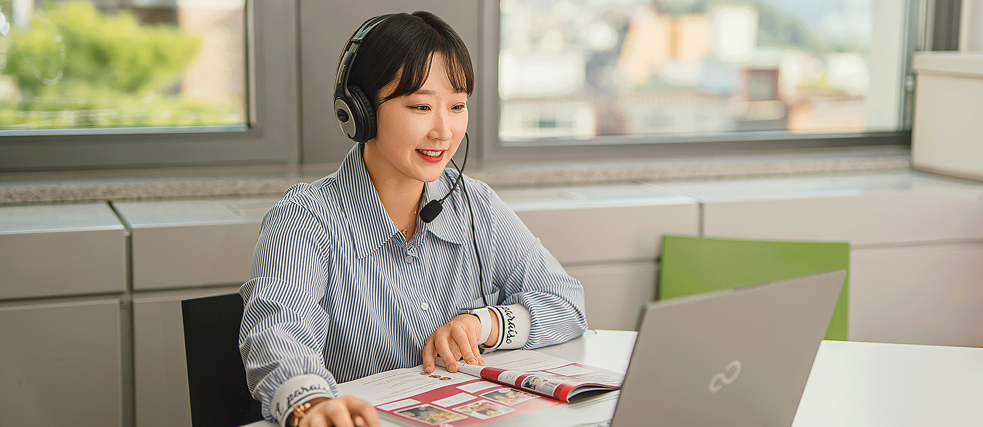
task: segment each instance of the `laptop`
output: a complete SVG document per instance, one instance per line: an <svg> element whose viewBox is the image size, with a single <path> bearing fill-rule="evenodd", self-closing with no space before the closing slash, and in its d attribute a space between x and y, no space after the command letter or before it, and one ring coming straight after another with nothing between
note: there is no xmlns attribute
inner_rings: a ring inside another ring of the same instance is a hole
<svg viewBox="0 0 983 427"><path fill-rule="evenodd" d="M648 303L642 310L636 341L611 423L613 427L644 426L676 426L787 427L791 425L820 344L824 338L846 277L845 269L758 285Z"/></svg>

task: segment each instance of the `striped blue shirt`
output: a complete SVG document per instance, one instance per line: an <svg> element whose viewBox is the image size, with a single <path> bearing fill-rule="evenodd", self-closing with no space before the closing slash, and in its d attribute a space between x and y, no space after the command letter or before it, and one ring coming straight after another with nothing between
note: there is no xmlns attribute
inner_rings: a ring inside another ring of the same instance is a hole
<svg viewBox="0 0 983 427"><path fill-rule="evenodd" d="M239 341L250 390L263 404L263 415L271 419L270 403L279 386L295 376L312 374L324 378L335 395L337 384L383 371L420 365L424 342L432 332L458 315L458 309L484 306L479 290L477 261L471 241L470 218L463 192L458 187L443 204L443 212L429 224L417 219L416 231L408 243L387 215L365 167L360 145L354 147L336 172L314 183L293 185L265 216L251 265L251 279L240 288L245 306ZM526 349L561 343L580 336L587 327L582 285L570 276L489 186L464 176L471 201L487 299L490 305L520 304L530 312L531 322ZM458 173L447 168L438 180L425 184L423 202L446 195Z"/></svg>

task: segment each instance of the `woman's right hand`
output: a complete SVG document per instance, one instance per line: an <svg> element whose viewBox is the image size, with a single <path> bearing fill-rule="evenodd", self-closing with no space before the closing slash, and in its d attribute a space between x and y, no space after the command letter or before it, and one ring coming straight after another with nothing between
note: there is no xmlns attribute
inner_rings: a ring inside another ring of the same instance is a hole
<svg viewBox="0 0 983 427"><path fill-rule="evenodd" d="M317 404L306 411L306 415L301 420L300 427L353 427L357 426L372 427L381 427L375 408L365 401L349 396L343 396L338 398L328 399Z"/></svg>

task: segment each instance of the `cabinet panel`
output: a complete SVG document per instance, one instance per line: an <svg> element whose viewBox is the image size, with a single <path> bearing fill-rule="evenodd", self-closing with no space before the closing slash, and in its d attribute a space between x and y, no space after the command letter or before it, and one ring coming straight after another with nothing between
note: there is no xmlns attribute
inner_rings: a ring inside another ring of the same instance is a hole
<svg viewBox="0 0 983 427"><path fill-rule="evenodd" d="M528 189L499 191L500 195L548 250L562 263L603 262L649 259L657 259L661 249L661 239L664 234L696 235L699 230L699 209L695 199L643 184L632 185L577 187L558 189Z"/></svg>
<svg viewBox="0 0 983 427"><path fill-rule="evenodd" d="M977 51L970 54L956 54L952 52L923 52L915 55L912 66L917 73L915 88L914 122L912 126L912 164L914 168L979 180L983 180L983 139L979 114L983 106L983 57ZM971 22L978 28L983 20L983 3L978 2L973 6L969 6L971 2L962 2L970 10L961 12L976 14L975 18L963 20L965 26ZM963 48L970 40L962 40Z"/></svg>
<svg viewBox="0 0 983 427"><path fill-rule="evenodd" d="M113 203L132 230L133 290L162 289L242 283L248 280L250 262L263 216L277 199L228 199L222 200L143 202Z"/></svg>
<svg viewBox="0 0 983 427"><path fill-rule="evenodd" d="M863 196L816 198L794 200L706 203L704 235L711 237L762 239L848 241L855 245L890 244L983 238L983 201L956 194L905 194L874 194Z"/></svg>
<svg viewBox="0 0 983 427"><path fill-rule="evenodd" d="M238 292L238 287L228 287L199 292L193 292L157 297L134 297L134 363L136 427L191 427L191 419L181 299Z"/></svg>
<svg viewBox="0 0 983 427"><path fill-rule="evenodd" d="M983 347L983 248L983 244L949 245L856 250L852 254L850 308L850 340L914 344L968 346Z"/></svg>
<svg viewBox="0 0 983 427"><path fill-rule="evenodd" d="M713 237L756 239L849 241L854 245L890 244L975 239L983 237L983 185L926 176L914 173L863 176L778 178L709 183L691 183L665 184L664 187L687 193L704 201L704 236Z"/></svg>
<svg viewBox="0 0 983 427"><path fill-rule="evenodd" d="M656 263L637 263L571 267L566 269L569 274L580 281L584 287L588 322L590 329L637 330L637 321L642 305L655 299L657 270Z"/></svg>
<svg viewBox="0 0 983 427"><path fill-rule="evenodd" d="M95 204L0 207L0 270L0 299L24 298L116 292L123 293L126 285L125 230L107 204Z"/></svg>
<svg viewBox="0 0 983 427"><path fill-rule="evenodd" d="M218 224L134 229L132 238L134 290L146 290L243 283L249 279L249 269L260 226L256 224Z"/></svg>
<svg viewBox="0 0 983 427"><path fill-rule="evenodd" d="M24 306L0 308L0 360L3 364L0 374L0 412L3 426L64 426L95 427L120 426L122 422L122 400L120 332L120 303L116 299L81 303Z"/></svg>

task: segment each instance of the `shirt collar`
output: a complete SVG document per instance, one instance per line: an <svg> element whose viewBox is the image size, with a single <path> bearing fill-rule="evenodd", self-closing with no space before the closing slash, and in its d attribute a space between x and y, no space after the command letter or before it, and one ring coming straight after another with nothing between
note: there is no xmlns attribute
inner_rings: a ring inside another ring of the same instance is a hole
<svg viewBox="0 0 983 427"><path fill-rule="evenodd" d="M340 189L340 200L343 212L346 217L356 256L362 258L373 252L396 235L402 235L389 218L372 182L364 162L362 144L356 144L345 158L337 173ZM444 203L442 213L431 223L423 225L423 232L429 232L443 240L458 244L464 244L462 228L464 225L451 203ZM423 200L429 201L444 196L449 188L448 177L451 175L445 173L436 181L425 184Z"/></svg>
<svg viewBox="0 0 983 427"><path fill-rule="evenodd" d="M462 220L463 216L458 213L452 203L453 197L449 197L444 201L442 213L437 216L431 223L424 225L424 230L443 240L457 244L461 244L465 243L463 229L467 223ZM424 199L426 202L423 206L431 200L437 200L447 194L456 176L445 172L435 181L425 184ZM460 185L453 191L462 191Z"/></svg>
<svg viewBox="0 0 983 427"><path fill-rule="evenodd" d="M343 211L347 221L356 256L362 258L375 250L399 232L388 216L380 200L364 163L362 151L362 144L355 144L342 163L338 171L338 179L340 186L340 199Z"/></svg>

